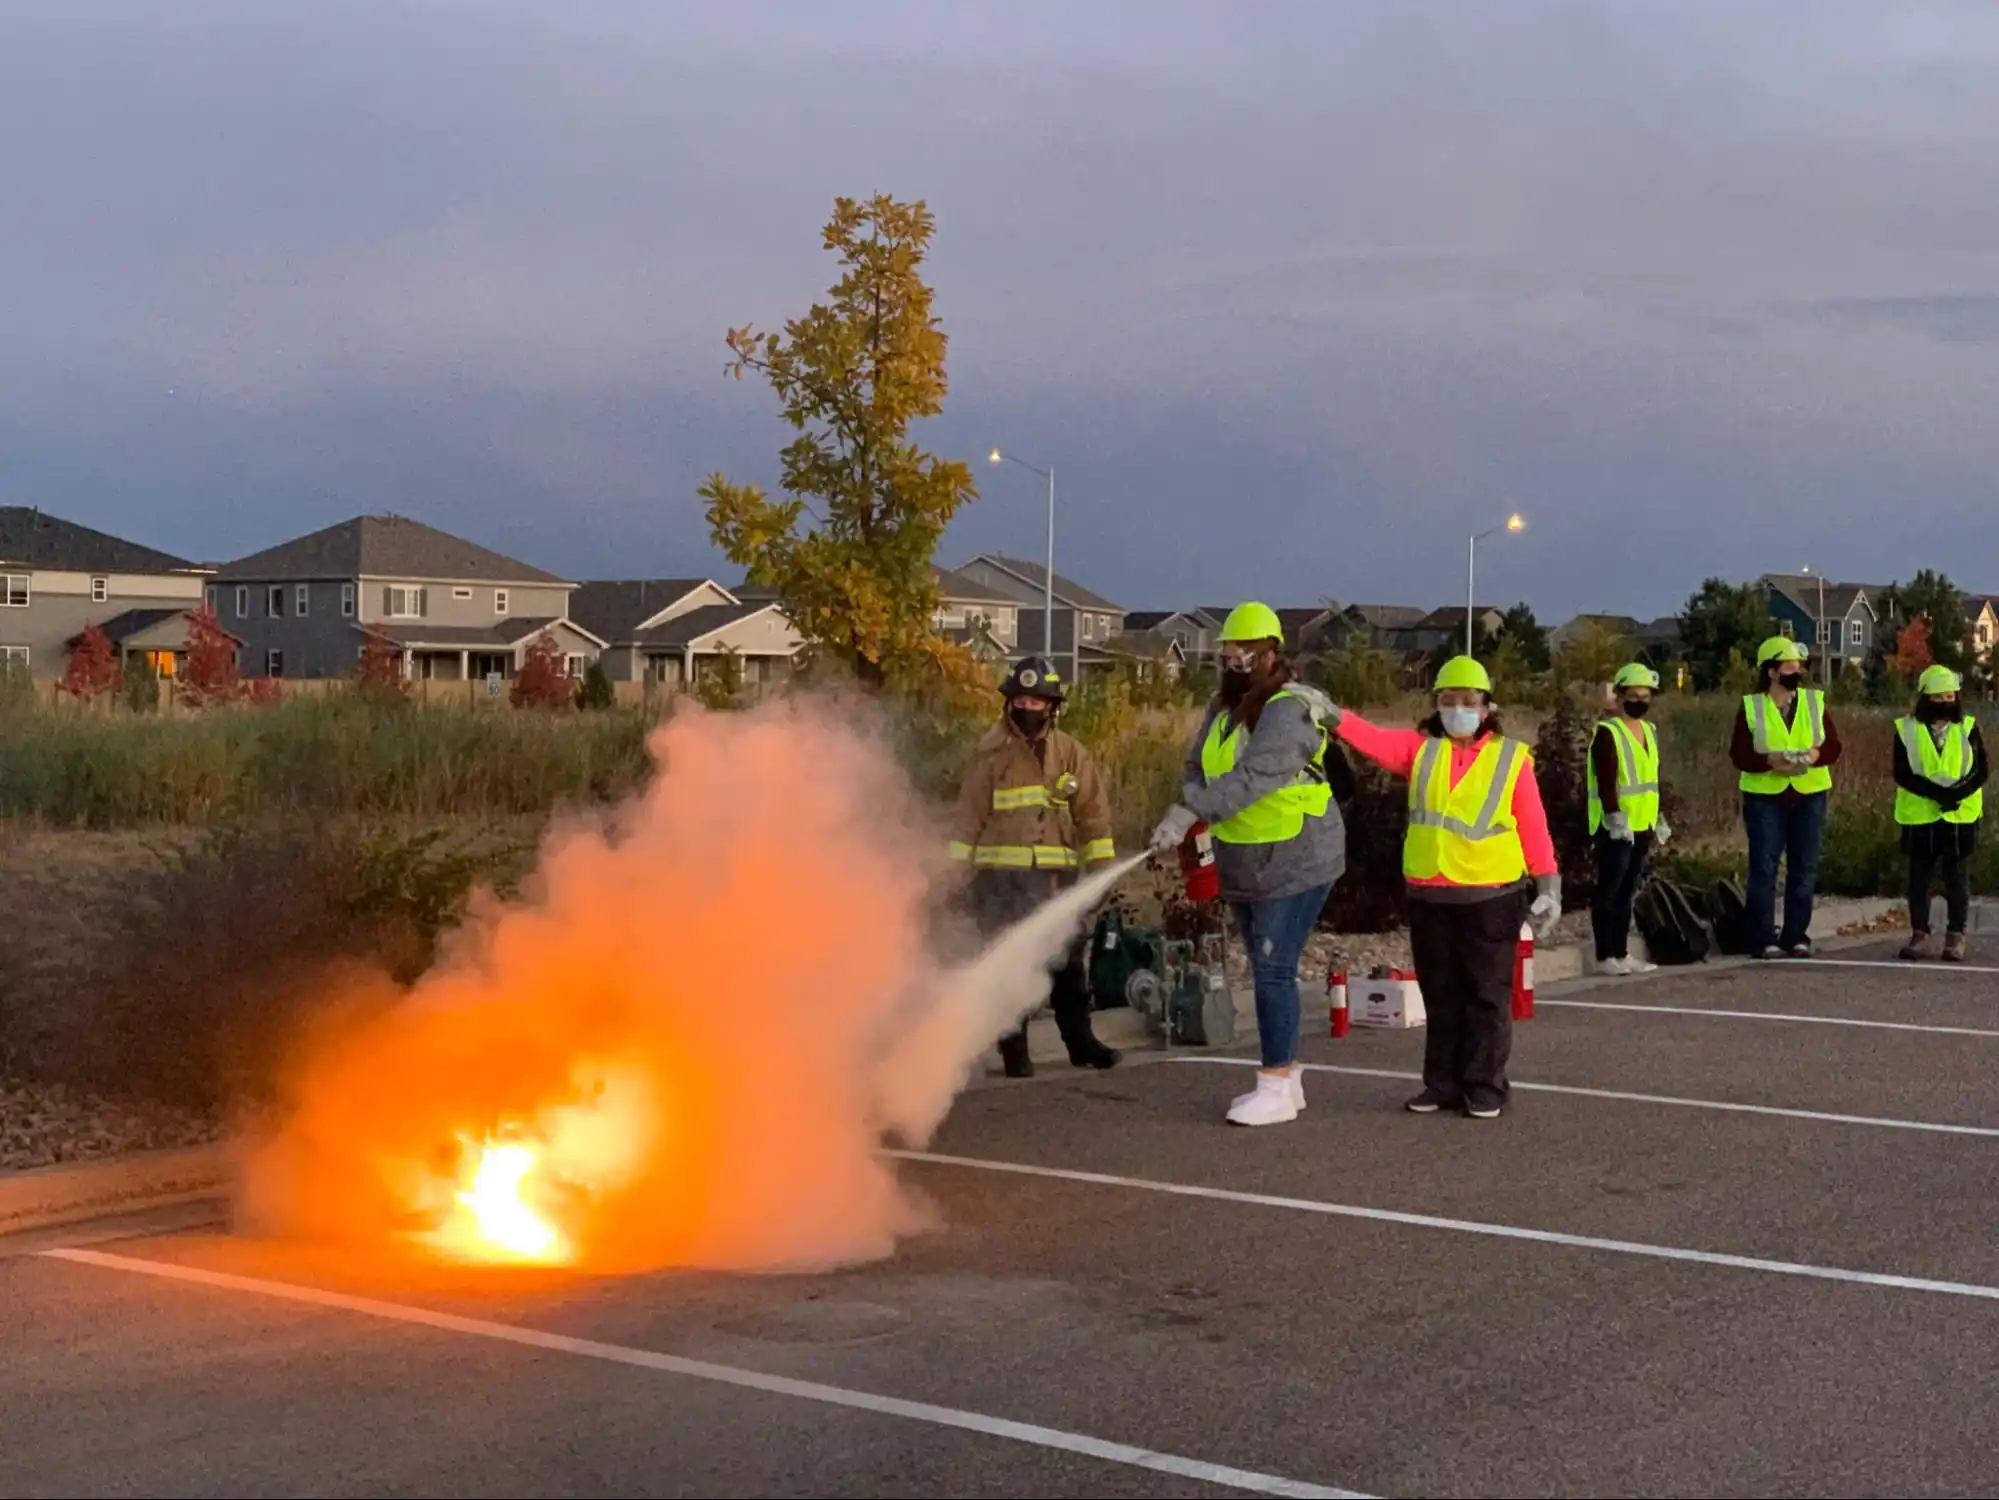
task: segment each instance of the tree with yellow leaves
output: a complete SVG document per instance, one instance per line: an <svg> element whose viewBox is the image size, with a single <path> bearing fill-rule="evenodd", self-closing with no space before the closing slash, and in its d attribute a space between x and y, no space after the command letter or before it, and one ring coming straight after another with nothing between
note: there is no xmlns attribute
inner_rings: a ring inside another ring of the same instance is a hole
<svg viewBox="0 0 1999 1500"><path fill-rule="evenodd" d="M751 583L776 589L783 608L810 648L838 656L868 685L937 677L956 687L975 674L969 656L935 634L932 622L937 603L931 560L949 520L976 492L968 465L927 455L909 438L912 423L940 413L946 393L946 336L932 310L932 292L920 274L935 224L926 206L879 195L867 201L839 198L822 239L844 270L826 303L816 304L777 334L732 327L726 336L736 379L749 369L768 381L798 437L781 451L783 499L713 473L701 489L714 541L731 561L746 568Z"/></svg>

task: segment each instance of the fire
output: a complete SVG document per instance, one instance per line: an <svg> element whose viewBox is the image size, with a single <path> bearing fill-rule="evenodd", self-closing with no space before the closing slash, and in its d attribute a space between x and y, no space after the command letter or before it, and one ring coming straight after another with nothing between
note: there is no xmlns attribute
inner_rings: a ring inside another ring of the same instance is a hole
<svg viewBox="0 0 1999 1500"><path fill-rule="evenodd" d="M564 1265L574 1256L569 1240L528 1198L544 1185L544 1149L526 1142L478 1142L465 1139L465 1185L457 1188L443 1225L421 1237L435 1249L461 1259Z"/></svg>

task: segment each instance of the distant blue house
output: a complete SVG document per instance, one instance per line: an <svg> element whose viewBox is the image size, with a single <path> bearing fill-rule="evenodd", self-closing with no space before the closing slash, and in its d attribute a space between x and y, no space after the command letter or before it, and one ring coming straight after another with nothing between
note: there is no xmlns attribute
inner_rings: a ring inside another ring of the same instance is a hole
<svg viewBox="0 0 1999 1500"><path fill-rule="evenodd" d="M1830 680L1849 669L1861 670L1883 636L1883 610L1876 604L1887 591L1879 586L1832 582L1813 575L1766 574L1760 581L1766 595L1768 611L1779 634L1804 643L1811 649L1813 669L1822 680Z"/></svg>

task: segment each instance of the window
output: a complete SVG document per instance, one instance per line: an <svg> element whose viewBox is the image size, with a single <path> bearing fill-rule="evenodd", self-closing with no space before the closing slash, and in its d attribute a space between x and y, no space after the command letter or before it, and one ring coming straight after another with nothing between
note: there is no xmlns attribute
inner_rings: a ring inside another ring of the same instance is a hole
<svg viewBox="0 0 1999 1500"><path fill-rule="evenodd" d="M422 618L426 612L426 592L423 588L391 586L384 589L384 613L391 618Z"/></svg>
<svg viewBox="0 0 1999 1500"><path fill-rule="evenodd" d="M581 677L585 670L585 657L581 654L570 654L565 657L565 674L572 679Z"/></svg>
<svg viewBox="0 0 1999 1500"><path fill-rule="evenodd" d="M103 603L108 599L109 591L108 577L95 576L90 579L91 600L95 603Z"/></svg>
<svg viewBox="0 0 1999 1500"><path fill-rule="evenodd" d="M4 575L5 607L27 608L31 601L30 575Z"/></svg>
<svg viewBox="0 0 1999 1500"><path fill-rule="evenodd" d="M294 612L297 617L303 618L308 616L309 610L309 586L303 583L295 585L294 596Z"/></svg>
<svg viewBox="0 0 1999 1500"><path fill-rule="evenodd" d="M343 617L353 618L356 608L356 585L352 583L342 583L341 588L341 613Z"/></svg>
<svg viewBox="0 0 1999 1500"><path fill-rule="evenodd" d="M494 606L496 615L505 615L509 613L509 591L505 589L495 589L494 594Z"/></svg>
<svg viewBox="0 0 1999 1500"><path fill-rule="evenodd" d="M453 598L457 600L469 600L473 598L474 590L469 587L460 586L452 588Z"/></svg>
<svg viewBox="0 0 1999 1500"><path fill-rule="evenodd" d="M1794 629L1792 620L1786 619L1779 622L1779 635L1786 639L1794 639Z"/></svg>
<svg viewBox="0 0 1999 1500"><path fill-rule="evenodd" d="M237 619L247 618L249 613L249 588L245 585L239 585L235 592L235 612Z"/></svg>
<svg viewBox="0 0 1999 1500"><path fill-rule="evenodd" d="M284 654L282 650L272 649L266 652L265 674L270 677L282 677L284 673Z"/></svg>
<svg viewBox="0 0 1999 1500"><path fill-rule="evenodd" d="M1091 640L1095 638L1096 617L1084 614L1081 618L1082 628L1081 634L1084 640Z"/></svg>
<svg viewBox="0 0 1999 1500"><path fill-rule="evenodd" d="M1850 647L1858 648L1865 645L1865 624L1863 620L1856 619L1849 622L1848 638Z"/></svg>
<svg viewBox="0 0 1999 1500"><path fill-rule="evenodd" d="M997 634L1010 637L1015 628L1015 611L1011 608L1003 607L995 610L991 619Z"/></svg>
<svg viewBox="0 0 1999 1500"><path fill-rule="evenodd" d="M1990 626L1982 622L1977 628L1977 639L1980 646L1990 645Z"/></svg>
<svg viewBox="0 0 1999 1500"><path fill-rule="evenodd" d="M207 612L211 614L217 613L219 608L217 587L213 585L204 587L204 606Z"/></svg>
<svg viewBox="0 0 1999 1500"><path fill-rule="evenodd" d="M1832 640L1833 621L1820 618L1817 622L1817 642L1821 645L1829 644Z"/></svg>
<svg viewBox="0 0 1999 1500"><path fill-rule="evenodd" d="M270 585L267 590L267 616L271 618L283 618L285 614L285 591L283 585Z"/></svg>
<svg viewBox="0 0 1999 1500"><path fill-rule="evenodd" d="M30 665L30 648L22 645L0 645L0 670L27 670Z"/></svg>

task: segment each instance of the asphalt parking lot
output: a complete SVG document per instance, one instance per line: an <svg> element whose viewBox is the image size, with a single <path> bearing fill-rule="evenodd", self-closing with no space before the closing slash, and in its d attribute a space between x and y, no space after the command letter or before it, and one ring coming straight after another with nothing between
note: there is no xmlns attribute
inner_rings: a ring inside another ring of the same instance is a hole
<svg viewBox="0 0 1999 1500"><path fill-rule="evenodd" d="M1143 1059L1106 1076L1061 1071L968 1094L931 1152L903 1169L940 1207L944 1225L888 1262L838 1274L784 1279L673 1275L606 1281L510 1271L480 1283L362 1278L324 1256L197 1229L0 1251L0 1495L1506 1495L1989 1495L1999 1395L1999 969L1893 966L1883 942L1810 963L1747 966L1550 989L1516 1037L1514 1108L1498 1122L1406 1115L1422 1033L1365 1033L1307 1044L1309 1110L1294 1126L1230 1130L1221 1109L1249 1081L1242 1058Z"/></svg>

